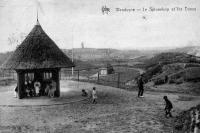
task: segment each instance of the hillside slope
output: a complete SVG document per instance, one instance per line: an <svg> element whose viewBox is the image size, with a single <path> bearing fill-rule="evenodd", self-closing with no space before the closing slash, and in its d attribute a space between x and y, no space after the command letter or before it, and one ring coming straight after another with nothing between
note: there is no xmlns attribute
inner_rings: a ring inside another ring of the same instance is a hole
<svg viewBox="0 0 200 133"><path fill-rule="evenodd" d="M169 80L175 80L180 79L189 81L192 80L198 79L200 78L200 74L198 70L200 69L200 58L195 56L183 53L171 52L166 52L168 53L164 53L158 54L151 58L146 60L143 62L146 70L145 76L145 80L147 81L151 79L152 80L155 82L158 82L155 84L160 84L165 83L166 77L168 81Z"/></svg>
<svg viewBox="0 0 200 133"><path fill-rule="evenodd" d="M186 53L191 55L200 56L200 46L185 46L187 47L183 47L169 50L167 50L173 52Z"/></svg>

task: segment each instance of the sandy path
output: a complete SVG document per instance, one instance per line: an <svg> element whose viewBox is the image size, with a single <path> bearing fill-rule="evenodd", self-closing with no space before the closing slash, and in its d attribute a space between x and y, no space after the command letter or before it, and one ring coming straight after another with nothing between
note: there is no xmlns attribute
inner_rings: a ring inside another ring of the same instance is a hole
<svg viewBox="0 0 200 133"><path fill-rule="evenodd" d="M45 132L49 133L53 132L57 133L72 132L84 132L82 133L101 132L103 133L108 132L122 132L139 133L137 132L146 133L151 133L170 132L172 128L173 123L172 122L173 119L164 119L163 103L162 99L163 95L168 95L173 102L175 107L175 111L173 111L173 115L184 109L188 109L189 107L194 105L200 102L200 99L197 97L190 98L190 100L181 100L177 94L173 94L150 92L145 92L145 98L137 98L137 92L131 92L115 88L97 85L86 83L78 83L69 81L66 85L66 82L61 82L62 86L67 86L72 88L81 89L91 90L92 86L96 86L98 93L98 104L95 105L91 104L91 101L87 100L81 102L63 105L52 106L46 107L17 107L13 108L9 107L0 107L0 132L19 132L17 133L26 132Z"/></svg>

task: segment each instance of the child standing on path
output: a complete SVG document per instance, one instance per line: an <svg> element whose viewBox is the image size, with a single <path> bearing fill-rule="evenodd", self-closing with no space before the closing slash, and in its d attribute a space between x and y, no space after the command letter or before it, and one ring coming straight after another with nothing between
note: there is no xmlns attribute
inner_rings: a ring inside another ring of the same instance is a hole
<svg viewBox="0 0 200 133"><path fill-rule="evenodd" d="M96 98L97 100L97 94L96 89L97 88L93 87L92 94L92 99L93 99L92 103L95 104L97 103Z"/></svg>
<svg viewBox="0 0 200 133"><path fill-rule="evenodd" d="M166 104L165 108L165 112L166 114L165 115L167 119L168 115L170 116L168 117L172 117L171 110L173 107L171 101L166 97L168 96L164 96L163 99L164 99Z"/></svg>

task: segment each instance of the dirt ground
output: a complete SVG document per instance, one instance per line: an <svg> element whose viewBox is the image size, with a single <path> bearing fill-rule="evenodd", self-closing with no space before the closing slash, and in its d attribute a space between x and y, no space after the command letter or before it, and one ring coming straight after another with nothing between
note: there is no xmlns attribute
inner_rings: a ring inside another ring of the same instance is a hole
<svg viewBox="0 0 200 133"><path fill-rule="evenodd" d="M137 98L137 92L133 91L128 91L116 88L92 84L88 83L84 83L72 81L61 81L61 87L63 92L69 88L76 90L79 92L78 90L85 89L90 92L93 86L97 87L98 100L98 104L91 104L91 100L89 99L77 102L68 103L64 103L60 105L42 106L35 106L13 107L0 106L0 132L5 133L36 133L34 132L43 133L69 133L73 132L90 133L102 133L111 132L120 133L124 132L137 133L161 133L163 132L168 133L172 131L173 123L174 118L168 119L164 117L164 103L162 97L165 95L167 95L174 105L173 114L175 116L181 111L187 109L200 103L200 99L198 96L194 96L185 94L172 93L150 92L151 91L145 92L144 98ZM61 98L65 100L69 97L65 95Z"/></svg>

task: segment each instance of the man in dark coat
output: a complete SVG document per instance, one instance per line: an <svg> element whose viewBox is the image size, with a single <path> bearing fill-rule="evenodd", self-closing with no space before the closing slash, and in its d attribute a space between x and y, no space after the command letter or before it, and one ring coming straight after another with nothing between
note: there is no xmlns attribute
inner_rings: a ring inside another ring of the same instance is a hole
<svg viewBox="0 0 200 133"><path fill-rule="evenodd" d="M144 84L143 75L141 74L137 81L138 87L139 88L138 93L138 97L143 97L144 88Z"/></svg>
<svg viewBox="0 0 200 133"><path fill-rule="evenodd" d="M164 99L166 104L165 109L165 114L166 112L165 116L168 117L169 114L169 117L172 117L171 110L173 107L172 103L171 102L166 95L165 97L164 95L163 99Z"/></svg>

